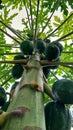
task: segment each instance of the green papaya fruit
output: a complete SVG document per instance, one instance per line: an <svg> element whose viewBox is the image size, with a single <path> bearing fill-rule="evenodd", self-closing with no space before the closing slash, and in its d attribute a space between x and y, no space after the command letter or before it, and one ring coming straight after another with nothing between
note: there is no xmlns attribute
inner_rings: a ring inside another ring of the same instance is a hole
<svg viewBox="0 0 73 130"><path fill-rule="evenodd" d="M59 49L60 51L60 55L62 53L63 49L63 45L57 41L53 41L55 42L50 43L56 45Z"/></svg>
<svg viewBox="0 0 73 130"><path fill-rule="evenodd" d="M20 49L24 55L31 55L33 51L33 43L32 45L31 41L27 40L24 40L20 45Z"/></svg>
<svg viewBox="0 0 73 130"><path fill-rule="evenodd" d="M15 56L14 55L14 60L26 59L25 58L23 54L19 54Z"/></svg>
<svg viewBox="0 0 73 130"><path fill-rule="evenodd" d="M22 66L19 64L17 64L13 66L12 70L12 74L13 78L18 79L22 76L24 70Z"/></svg>
<svg viewBox="0 0 73 130"><path fill-rule="evenodd" d="M8 107L10 103L10 101L8 101L4 103L1 109L4 111L7 111Z"/></svg>
<svg viewBox="0 0 73 130"><path fill-rule="evenodd" d="M49 74L50 74L50 70L49 67L43 67L43 72L46 78L48 78Z"/></svg>
<svg viewBox="0 0 73 130"><path fill-rule="evenodd" d="M71 128L71 115L69 109L65 107L65 105L59 102L50 102L46 104L44 109L45 111L45 118L46 130L70 130Z"/></svg>
<svg viewBox="0 0 73 130"><path fill-rule="evenodd" d="M44 53L46 58L46 59L50 61L58 59L60 55L60 51L58 47L56 45L52 44L48 44L46 48Z"/></svg>
<svg viewBox="0 0 73 130"><path fill-rule="evenodd" d="M43 41L40 37L40 39L37 39L36 44L36 48L41 55L44 51L46 47L46 45L44 41L44 39Z"/></svg>
<svg viewBox="0 0 73 130"><path fill-rule="evenodd" d="M73 104L73 81L68 79L62 79L57 81L53 84L52 91L55 99L64 103L65 104Z"/></svg>
<svg viewBox="0 0 73 130"><path fill-rule="evenodd" d="M4 88L2 87L0 87L0 106L4 106L2 105L6 102L7 98L6 92Z"/></svg>
<svg viewBox="0 0 73 130"><path fill-rule="evenodd" d="M49 69L56 69L60 66L58 64L56 65L49 65ZM57 62L55 63L60 62L60 58L57 59L53 61Z"/></svg>

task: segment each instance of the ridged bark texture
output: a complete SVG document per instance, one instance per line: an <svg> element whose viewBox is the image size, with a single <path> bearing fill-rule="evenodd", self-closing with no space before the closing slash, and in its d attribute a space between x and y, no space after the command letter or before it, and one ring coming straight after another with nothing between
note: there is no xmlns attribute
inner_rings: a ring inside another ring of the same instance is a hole
<svg viewBox="0 0 73 130"><path fill-rule="evenodd" d="M29 62L29 64L32 66L26 70L26 74L24 70L24 72L22 76L21 80L16 90L12 101L8 109L8 112L10 112L14 110L20 108L18 109L22 109L22 111L21 116L17 116L17 115L12 116L9 118L7 120L2 130L45 130L45 125L44 110L43 93L43 74L41 68L41 66L38 59L39 59L39 56L32 56L32 57ZM37 89L38 88L40 89Z"/></svg>

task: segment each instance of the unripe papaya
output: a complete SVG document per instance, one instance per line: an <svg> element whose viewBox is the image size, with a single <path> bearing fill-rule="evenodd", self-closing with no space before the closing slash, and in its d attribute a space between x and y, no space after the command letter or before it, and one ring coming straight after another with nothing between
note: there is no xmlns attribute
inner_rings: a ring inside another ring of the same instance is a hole
<svg viewBox="0 0 73 130"><path fill-rule="evenodd" d="M47 60L51 61L54 60L58 59L60 55L60 51L58 47L56 45L52 44L48 44L48 45L45 50L45 53L44 53Z"/></svg>
<svg viewBox="0 0 73 130"><path fill-rule="evenodd" d="M33 43L32 45L31 41L27 40L24 40L20 45L20 49L24 55L31 55L33 51Z"/></svg>
<svg viewBox="0 0 73 130"><path fill-rule="evenodd" d="M2 87L0 87L0 106L4 106L3 105L6 101L7 100L7 96L4 88Z"/></svg>
<svg viewBox="0 0 73 130"><path fill-rule="evenodd" d="M58 64L56 65L51 65L50 64L49 69L56 69L60 66ZM60 58L56 59L58 60L55 60L56 63L60 61Z"/></svg>
<svg viewBox="0 0 73 130"><path fill-rule="evenodd" d="M7 111L8 107L10 103L10 101L8 101L4 103L1 109L4 111Z"/></svg>
<svg viewBox="0 0 73 130"><path fill-rule="evenodd" d="M50 102L46 104L45 107L45 116L46 130L70 130L71 128L71 115L69 109L65 107L65 105L59 102Z"/></svg>
<svg viewBox="0 0 73 130"><path fill-rule="evenodd" d="M60 55L62 53L63 49L63 45L57 41L53 41L55 42L50 43L56 45L59 49L60 51Z"/></svg>
<svg viewBox="0 0 73 130"><path fill-rule="evenodd" d="M46 78L48 78L49 74L50 74L50 70L49 67L43 67L43 72Z"/></svg>
<svg viewBox="0 0 73 130"><path fill-rule="evenodd" d="M13 66L12 70L12 74L13 78L18 79L21 77L24 70L22 66L23 65L17 64Z"/></svg>
<svg viewBox="0 0 73 130"><path fill-rule="evenodd" d="M45 40L39 39L37 39L36 43L36 47L39 53L42 54L44 51L46 47L46 45L44 41Z"/></svg>
<svg viewBox="0 0 73 130"><path fill-rule="evenodd" d="M73 81L68 79L60 79L62 80L58 80L53 84L52 91L55 99L59 101L64 103L65 104L73 104Z"/></svg>
<svg viewBox="0 0 73 130"><path fill-rule="evenodd" d="M15 56L14 55L14 60L26 59L25 58L23 54L19 54Z"/></svg>

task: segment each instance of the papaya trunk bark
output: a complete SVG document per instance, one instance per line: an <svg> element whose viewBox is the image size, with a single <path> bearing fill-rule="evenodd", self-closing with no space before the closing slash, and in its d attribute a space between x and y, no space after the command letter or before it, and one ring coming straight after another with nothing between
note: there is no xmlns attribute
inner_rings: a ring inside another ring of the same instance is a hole
<svg viewBox="0 0 73 130"><path fill-rule="evenodd" d="M13 99L10 104L9 109L8 107L8 112L10 112L14 110L17 110L19 107L19 109L23 109L22 114L21 112L21 116L14 115L12 116L8 119L7 120L2 130L46 130L45 125L44 109L43 94L43 75L40 63L39 62L39 55L35 54L37 55L33 55L29 61L29 65L32 67L29 67L26 71L26 73L24 69L24 72L22 76L21 80L17 88L16 89Z"/></svg>

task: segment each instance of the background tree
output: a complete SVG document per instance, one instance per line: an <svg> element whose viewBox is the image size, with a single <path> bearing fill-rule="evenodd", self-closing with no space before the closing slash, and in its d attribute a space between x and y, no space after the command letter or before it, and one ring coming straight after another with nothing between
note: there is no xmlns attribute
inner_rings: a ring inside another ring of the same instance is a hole
<svg viewBox="0 0 73 130"><path fill-rule="evenodd" d="M44 0L45 1L36 0L38 1L30 0L24 0L20 2L19 0L15 1L3 0L1 4L3 7L0 14L0 59L0 86L5 88L7 90L11 85L13 83L16 81L12 76L12 69L14 65L15 64L19 63L19 64L23 63L25 64L24 66L25 68L29 68L29 64L27 67L26 64L29 60L29 56L30 54L23 59L25 60L19 61L21 60L16 61L14 60L14 56L18 55L16 54L21 54L21 50L19 49L21 44L24 40L29 40L34 43L35 43L38 38L39 38L43 39L46 43L46 45L47 47L49 43L54 41L59 42L62 44L63 48L63 50L60 57L60 61L44 61L43 56L43 55L40 54L41 59L43 59L43 60L40 61L41 65L45 67L47 65L49 68L49 74L46 78L44 75L44 79L46 83L51 85L52 86L55 81L62 78L67 78L72 80L73 79L72 75L73 71L72 72L73 67L73 63L72 59L73 53L73 44L72 46L73 38L73 11L69 11L69 5L72 10L73 6L72 1L66 0L67 1L63 1L57 0L58 1L53 0L48 1ZM15 30L12 26L12 20L19 14L14 12L14 14L10 15L9 14L10 10L18 9L20 12L24 7L26 12L26 17L24 17L22 18L23 30ZM45 96L44 103L51 99L49 98L51 97L53 98L50 90L48 91L47 89L48 97L45 93ZM12 43L7 43L5 36L6 35L7 35L12 39ZM60 18L59 16L55 15L55 12L59 10L61 10L61 13L62 17ZM8 29L15 34L14 35L13 37L10 33L9 35ZM57 69L53 69L55 65L59 65ZM30 59L30 63L35 66L36 63L33 63ZM23 83L21 79L20 85L21 87ZM10 110L12 110L14 106L10 106ZM28 106L27 101L25 102L26 106ZM40 71L37 75L35 76L39 76ZM26 80L30 83L31 80ZM40 114L41 121L42 119L41 115ZM39 82L42 80L40 78L40 81L36 81ZM28 91L28 95L31 96L29 93ZM42 104L41 104L39 107L38 105L39 109ZM40 94L38 97L39 97L40 100ZM37 57L32 58L33 59ZM37 65L38 67L40 66L38 65ZM29 76L26 77L29 78ZM38 101L37 104L39 104ZM35 105L34 103L33 107ZM39 116L37 117L38 119L39 117ZM18 105L19 107L19 102ZM6 127L5 130L7 127L6 125Z"/></svg>

